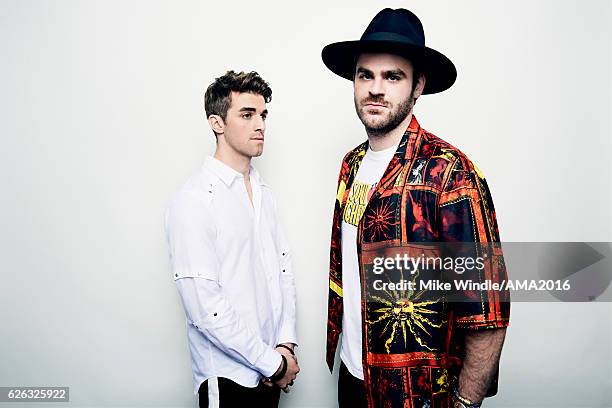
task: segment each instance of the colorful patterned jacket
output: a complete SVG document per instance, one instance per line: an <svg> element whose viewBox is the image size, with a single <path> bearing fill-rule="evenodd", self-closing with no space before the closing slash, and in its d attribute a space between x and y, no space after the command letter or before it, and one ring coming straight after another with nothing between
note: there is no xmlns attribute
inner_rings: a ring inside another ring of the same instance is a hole
<svg viewBox="0 0 612 408"><path fill-rule="evenodd" d="M471 294L478 299L472 302L422 301L407 299L403 291L385 291L383 296L372 291L372 280L376 278L368 267L377 253L421 250L420 243L439 242L499 242L498 229L492 200L484 177L472 162L456 148L421 128L414 115L395 154L370 199L358 225L357 245L362 291L362 344L364 377L368 407L447 407L450 403L450 387L458 375L464 355L462 331L507 327L509 320L510 307L508 293L487 291ZM344 156L339 177L333 219L330 262L327 340L327 364L332 371L342 323L343 306L341 232L342 214L351 186L368 146L367 140ZM507 279L501 248L497 245L487 260L480 278L495 281ZM497 374L488 393L494 395L497 390Z"/></svg>

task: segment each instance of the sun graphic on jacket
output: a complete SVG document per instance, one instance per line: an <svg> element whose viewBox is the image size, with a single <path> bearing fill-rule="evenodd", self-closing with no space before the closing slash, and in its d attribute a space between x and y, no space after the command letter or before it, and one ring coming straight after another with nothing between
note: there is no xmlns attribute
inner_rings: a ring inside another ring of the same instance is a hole
<svg viewBox="0 0 612 408"><path fill-rule="evenodd" d="M409 332L419 345L431 351L435 350L427 345L428 338L432 338L431 330L442 327L446 320L437 323L432 319L439 313L428 306L439 303L440 299L423 300L426 291L408 290L384 290L379 291L383 296L371 295L371 299L382 305L370 312L379 315L372 320L366 320L371 325L384 324L380 337L386 338L384 345L388 354L392 344L399 339L403 340L404 348L406 348L409 336ZM413 282L415 281L419 273L414 274ZM399 279L404 280L402 272Z"/></svg>
<svg viewBox="0 0 612 408"><path fill-rule="evenodd" d="M392 232L392 227L396 224L394 212L390 203L383 203L377 207L370 213L366 213L365 218L365 230L370 232L370 240L374 241L377 235L386 236Z"/></svg>

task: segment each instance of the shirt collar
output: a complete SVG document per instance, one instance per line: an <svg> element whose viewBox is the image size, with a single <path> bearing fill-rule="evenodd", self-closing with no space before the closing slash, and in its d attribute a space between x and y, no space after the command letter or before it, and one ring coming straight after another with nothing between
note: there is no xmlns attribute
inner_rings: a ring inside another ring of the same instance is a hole
<svg viewBox="0 0 612 408"><path fill-rule="evenodd" d="M215 158L211 156L207 156L204 161L204 167L209 170L213 173L222 181L229 187L230 187L236 178L243 178L242 174L238 172L226 164ZM249 171L252 176L253 180L260 185L266 185L259 173L251 164Z"/></svg>
<svg viewBox="0 0 612 408"><path fill-rule="evenodd" d="M420 127L419 123L417 120L415 115L413 114L410 122L408 126L408 131L410 132L417 133Z"/></svg>
<svg viewBox="0 0 612 408"><path fill-rule="evenodd" d="M250 166L250 174L252 175L255 182L262 186L267 186L267 185L263 179L258 171L251 165Z"/></svg>

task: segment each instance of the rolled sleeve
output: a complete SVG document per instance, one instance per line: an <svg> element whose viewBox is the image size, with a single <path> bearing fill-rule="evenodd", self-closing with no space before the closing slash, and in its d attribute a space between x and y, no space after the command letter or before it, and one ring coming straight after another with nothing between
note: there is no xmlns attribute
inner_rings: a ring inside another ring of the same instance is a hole
<svg viewBox="0 0 612 408"><path fill-rule="evenodd" d="M214 219L211 215L205 198L189 192L181 192L171 200L165 214L165 230L173 276L175 280L185 277L199 277L218 281L219 264L215 249L215 232Z"/></svg>

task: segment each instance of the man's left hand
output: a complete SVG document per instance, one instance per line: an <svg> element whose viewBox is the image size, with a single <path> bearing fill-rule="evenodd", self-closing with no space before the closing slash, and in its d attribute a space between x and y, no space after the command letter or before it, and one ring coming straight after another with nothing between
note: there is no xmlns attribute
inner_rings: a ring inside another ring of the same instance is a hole
<svg viewBox="0 0 612 408"><path fill-rule="evenodd" d="M282 354L287 359L293 359L297 365L298 364L297 355L293 354L288 350L284 347L276 347L275 350ZM275 385L273 382L266 378L262 379L262 383L267 386L272 387ZM291 343L280 343L287 347L289 347L295 354L295 344ZM289 393L288 387L287 387L282 390L286 393ZM293 385L293 380L292 382L288 385Z"/></svg>

